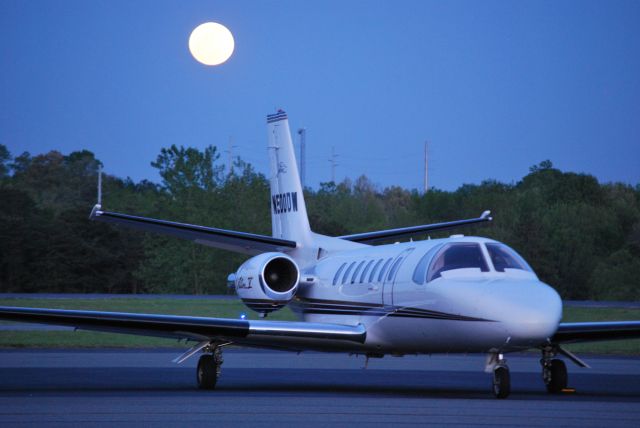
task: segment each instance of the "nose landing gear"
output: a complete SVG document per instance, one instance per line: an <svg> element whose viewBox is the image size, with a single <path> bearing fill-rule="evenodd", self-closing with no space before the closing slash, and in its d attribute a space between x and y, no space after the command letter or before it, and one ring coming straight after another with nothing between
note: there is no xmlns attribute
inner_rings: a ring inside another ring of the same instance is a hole
<svg viewBox="0 0 640 428"><path fill-rule="evenodd" d="M508 368L505 364L504 366L499 366L494 369L493 378L493 391L496 398L502 399L507 397L510 393L510 373Z"/></svg>
<svg viewBox="0 0 640 428"><path fill-rule="evenodd" d="M496 398L503 399L509 396L510 392L510 372L503 354L499 353L495 353L490 355L487 362L486 371L493 371L493 382L492 389Z"/></svg>
<svg viewBox="0 0 640 428"><path fill-rule="evenodd" d="M552 347L543 348L543 355L540 361L542 368L542 372L543 380L549 393L558 393L567 388L568 380L568 376L566 366L562 360L555 358L557 351Z"/></svg>

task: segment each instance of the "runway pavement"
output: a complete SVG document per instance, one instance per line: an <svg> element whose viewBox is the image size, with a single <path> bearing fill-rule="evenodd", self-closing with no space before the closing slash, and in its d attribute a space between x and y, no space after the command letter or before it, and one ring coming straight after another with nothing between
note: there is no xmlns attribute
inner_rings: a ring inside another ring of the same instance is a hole
<svg viewBox="0 0 640 428"><path fill-rule="evenodd" d="M512 394L508 400L495 400L490 393L490 376L483 372L484 358L480 356L412 356L371 360L364 371L364 358L314 353L293 354L277 352L229 349L225 354L222 376L215 391L200 391L195 388L195 357L179 367L170 362L177 353L173 350L0 350L0 425L7 426L150 426L214 425L219 426L327 426L451 425L470 426L640 426L640 358L585 357L594 369L588 370L570 366L570 384L577 389L575 394L547 395L541 380L537 353L509 356L512 378Z"/></svg>

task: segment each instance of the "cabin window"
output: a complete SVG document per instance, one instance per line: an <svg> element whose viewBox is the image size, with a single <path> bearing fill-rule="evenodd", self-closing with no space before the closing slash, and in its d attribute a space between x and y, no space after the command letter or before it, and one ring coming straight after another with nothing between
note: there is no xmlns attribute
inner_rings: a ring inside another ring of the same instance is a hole
<svg viewBox="0 0 640 428"><path fill-rule="evenodd" d="M364 269L360 278L360 283L363 283L365 280L367 274L374 262L374 260L370 260L372 261L369 261Z"/></svg>
<svg viewBox="0 0 640 428"><path fill-rule="evenodd" d="M515 251L503 244L491 243L487 243L486 246L492 262L496 271L499 272L505 272L505 269L517 269L532 272L531 268Z"/></svg>
<svg viewBox="0 0 640 428"><path fill-rule="evenodd" d="M478 243L454 243L445 245L436 256L430 266L427 278L427 282L431 281L440 277L442 272L459 269L470 268L477 268L484 273L488 271L487 264L480 247Z"/></svg>
<svg viewBox="0 0 640 428"><path fill-rule="evenodd" d="M415 284L421 285L425 283L427 268L431 259L435 253L443 245L436 245L427 251L423 257L419 261L414 271L412 278Z"/></svg>
<svg viewBox="0 0 640 428"><path fill-rule="evenodd" d="M339 268L334 276L333 281L333 285L336 285L340 276L341 273L344 269L347 264L348 263L343 263Z"/></svg>
<svg viewBox="0 0 640 428"><path fill-rule="evenodd" d="M350 273L353 269L356 264L356 262L352 262L347 269L342 279L342 284L345 284L347 281Z"/></svg>
<svg viewBox="0 0 640 428"><path fill-rule="evenodd" d="M391 268L387 277L387 281L390 281L394 276L403 259L403 257L399 257L393 264Z"/></svg>
<svg viewBox="0 0 640 428"><path fill-rule="evenodd" d="M379 259L375 265L369 277L369 283L373 283L374 279L375 279L375 275L379 268L383 260L384 259Z"/></svg>
<svg viewBox="0 0 640 428"><path fill-rule="evenodd" d="M392 258L389 258L384 264L378 276L378 282L382 282L383 278L384 278L384 274L392 260Z"/></svg>
<svg viewBox="0 0 640 428"><path fill-rule="evenodd" d="M356 281L357 277L365 263L365 261L362 261L355 270L351 279L351 284L354 284Z"/></svg>

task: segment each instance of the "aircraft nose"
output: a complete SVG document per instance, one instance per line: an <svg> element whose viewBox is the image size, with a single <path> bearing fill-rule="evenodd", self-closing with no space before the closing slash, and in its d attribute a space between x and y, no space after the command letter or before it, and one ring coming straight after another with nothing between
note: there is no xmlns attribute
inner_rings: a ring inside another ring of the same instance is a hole
<svg viewBox="0 0 640 428"><path fill-rule="evenodd" d="M555 333L562 316L562 302L560 297L554 289L543 283L537 281L527 284L521 284L517 293L512 294L506 299L504 311L500 317L510 336L510 344L517 346L533 346L545 341Z"/></svg>

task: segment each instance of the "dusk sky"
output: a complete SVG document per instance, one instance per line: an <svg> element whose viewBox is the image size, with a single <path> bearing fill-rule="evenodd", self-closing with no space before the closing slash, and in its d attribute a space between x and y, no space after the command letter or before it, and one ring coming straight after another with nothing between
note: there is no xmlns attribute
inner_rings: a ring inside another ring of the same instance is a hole
<svg viewBox="0 0 640 428"><path fill-rule="evenodd" d="M232 137L235 153L264 173L267 166L266 115L281 107L287 111L292 129L307 128L307 186L331 179L330 154L333 145L337 156L336 180L364 174L381 187L393 185L421 189L423 181L423 141L430 140L430 185L447 190L486 179L515 182L527 174L530 166L548 158L561 170L591 173L602 182L640 183L640 1L131 1L0 1L0 143L6 145L14 156L26 151L34 155L57 149L65 154L85 148L95 153L110 174L159 182L159 176L150 165L162 148L174 144L202 148L212 143L225 152ZM214 67L199 64L188 51L190 31L207 20L223 24L234 34L235 50L228 62Z"/></svg>

